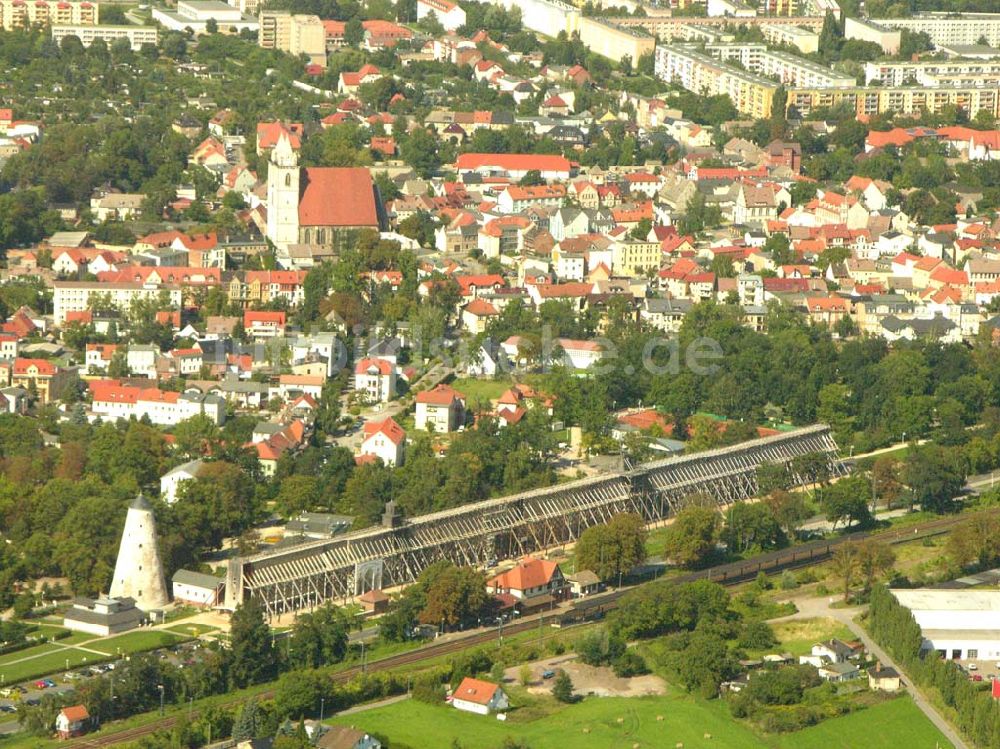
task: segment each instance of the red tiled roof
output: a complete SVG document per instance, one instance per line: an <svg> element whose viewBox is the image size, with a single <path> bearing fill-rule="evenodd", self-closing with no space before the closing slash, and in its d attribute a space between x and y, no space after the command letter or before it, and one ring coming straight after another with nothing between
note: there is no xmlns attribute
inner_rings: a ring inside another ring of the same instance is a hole
<svg viewBox="0 0 1000 749"><path fill-rule="evenodd" d="M493 698L499 688L497 685L470 677L465 677L453 694L451 698L483 705L488 705Z"/></svg>
<svg viewBox="0 0 1000 749"><path fill-rule="evenodd" d="M85 706L81 704L82 705L76 705L64 707L60 712L69 722L76 722L88 720L90 716Z"/></svg>
<svg viewBox="0 0 1000 749"><path fill-rule="evenodd" d="M418 393L416 397L416 402L428 405L446 406L451 404L456 400L464 400L464 396L452 387L444 384L441 384L430 390Z"/></svg>
<svg viewBox="0 0 1000 749"><path fill-rule="evenodd" d="M379 223L371 174L367 169L359 167L327 167L323 168L305 168L304 173L304 187L299 206L299 225L307 226L378 227Z"/></svg>
<svg viewBox="0 0 1000 749"><path fill-rule="evenodd" d="M355 374L368 374L370 370L375 369L377 374L384 376L391 375L393 371L393 367L392 363L386 360L377 358L363 358L357 362L355 369Z"/></svg>
<svg viewBox="0 0 1000 749"><path fill-rule="evenodd" d="M405 432L401 426L390 416L381 421L370 421L365 423L364 428L366 439L379 433L383 434L394 444L398 445L402 443L405 438Z"/></svg>
<svg viewBox="0 0 1000 749"><path fill-rule="evenodd" d="M494 316L499 314L495 306L485 300L477 298L471 302L464 308L466 312L479 317L486 316Z"/></svg>
<svg viewBox="0 0 1000 749"><path fill-rule="evenodd" d="M282 311L276 311L248 310L244 312L243 323L245 328L255 323L270 323L281 326L286 325L286 313Z"/></svg>
<svg viewBox="0 0 1000 749"><path fill-rule="evenodd" d="M553 561L531 558L522 561L515 567L494 577L487 582L487 587L504 590L514 590L523 591L528 589L541 587L549 583L558 569L558 564Z"/></svg>

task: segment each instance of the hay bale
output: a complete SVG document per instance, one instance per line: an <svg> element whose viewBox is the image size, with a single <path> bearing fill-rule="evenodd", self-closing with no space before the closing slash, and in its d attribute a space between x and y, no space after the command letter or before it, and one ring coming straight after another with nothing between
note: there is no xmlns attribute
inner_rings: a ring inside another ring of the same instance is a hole
<svg viewBox="0 0 1000 749"><path fill-rule="evenodd" d="M584 727L581 731L585 734L589 734L591 731L592 730L588 727Z"/></svg>
<svg viewBox="0 0 1000 749"><path fill-rule="evenodd" d="M638 743L633 743L632 748L633 749L640 749L640 744Z"/></svg>
<svg viewBox="0 0 1000 749"><path fill-rule="evenodd" d="M684 746L683 742L677 742L675 746L675 749L682 749L685 747Z"/></svg>
<svg viewBox="0 0 1000 749"><path fill-rule="evenodd" d="M712 734L710 733L704 733L703 739L709 740L712 738Z"/></svg>
<svg viewBox="0 0 1000 749"><path fill-rule="evenodd" d="M656 717L656 721L661 722L664 720L664 716L662 715L657 715Z"/></svg>
<svg viewBox="0 0 1000 749"><path fill-rule="evenodd" d="M622 717L618 717L615 721L619 724L623 724L624 722L624 718Z"/></svg>

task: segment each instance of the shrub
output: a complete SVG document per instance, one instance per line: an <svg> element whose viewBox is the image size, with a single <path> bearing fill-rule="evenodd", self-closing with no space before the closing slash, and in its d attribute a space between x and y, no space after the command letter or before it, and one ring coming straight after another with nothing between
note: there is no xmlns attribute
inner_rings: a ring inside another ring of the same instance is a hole
<svg viewBox="0 0 1000 749"><path fill-rule="evenodd" d="M789 570L785 570L781 576L779 585L782 590L792 590L797 588L799 584L798 580L793 572Z"/></svg>
<svg viewBox="0 0 1000 749"><path fill-rule="evenodd" d="M564 670L560 670L555 679L552 690L553 696L561 702L568 703L574 702L576 698L573 691L573 685L570 677Z"/></svg>
<svg viewBox="0 0 1000 749"><path fill-rule="evenodd" d="M777 644L777 640L771 628L766 622L758 621L751 621L745 625L740 635L738 644L741 647L754 650L763 650L773 647Z"/></svg>
<svg viewBox="0 0 1000 749"><path fill-rule="evenodd" d="M616 676L623 678L641 675L649 673L649 670L643 658L633 650L627 650L613 663L613 670Z"/></svg>

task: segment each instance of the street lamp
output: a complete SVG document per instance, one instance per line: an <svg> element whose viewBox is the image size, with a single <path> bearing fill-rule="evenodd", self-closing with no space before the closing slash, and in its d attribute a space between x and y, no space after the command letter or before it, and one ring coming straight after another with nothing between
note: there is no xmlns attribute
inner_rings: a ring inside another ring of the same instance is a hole
<svg viewBox="0 0 1000 749"><path fill-rule="evenodd" d="M325 698L321 697L320 713L319 718L319 722L323 722L325 707Z"/></svg>
<svg viewBox="0 0 1000 749"><path fill-rule="evenodd" d="M502 616L497 616L496 620L498 624L498 647L502 646L502 632L503 620Z"/></svg>
<svg viewBox="0 0 1000 749"><path fill-rule="evenodd" d="M157 687L160 693L160 715L162 716L164 713L164 700L165 688L163 684L158 684Z"/></svg>

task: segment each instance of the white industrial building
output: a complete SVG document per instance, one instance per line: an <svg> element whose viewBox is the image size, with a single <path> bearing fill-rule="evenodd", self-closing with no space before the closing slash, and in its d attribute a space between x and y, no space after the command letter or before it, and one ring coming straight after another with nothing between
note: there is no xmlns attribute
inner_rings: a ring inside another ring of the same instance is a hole
<svg viewBox="0 0 1000 749"><path fill-rule="evenodd" d="M256 17L244 15L240 10L218 0L179 0L175 10L157 7L152 8L152 19L171 30L180 31L191 29L196 35L206 33L209 21L215 21L220 32L235 33L247 29L257 32L259 28L259 23Z"/></svg>
<svg viewBox="0 0 1000 749"><path fill-rule="evenodd" d="M910 610L921 629L924 638L922 650L935 651L944 658L955 660L1000 659L1000 590L902 589L892 591L899 603Z"/></svg>

